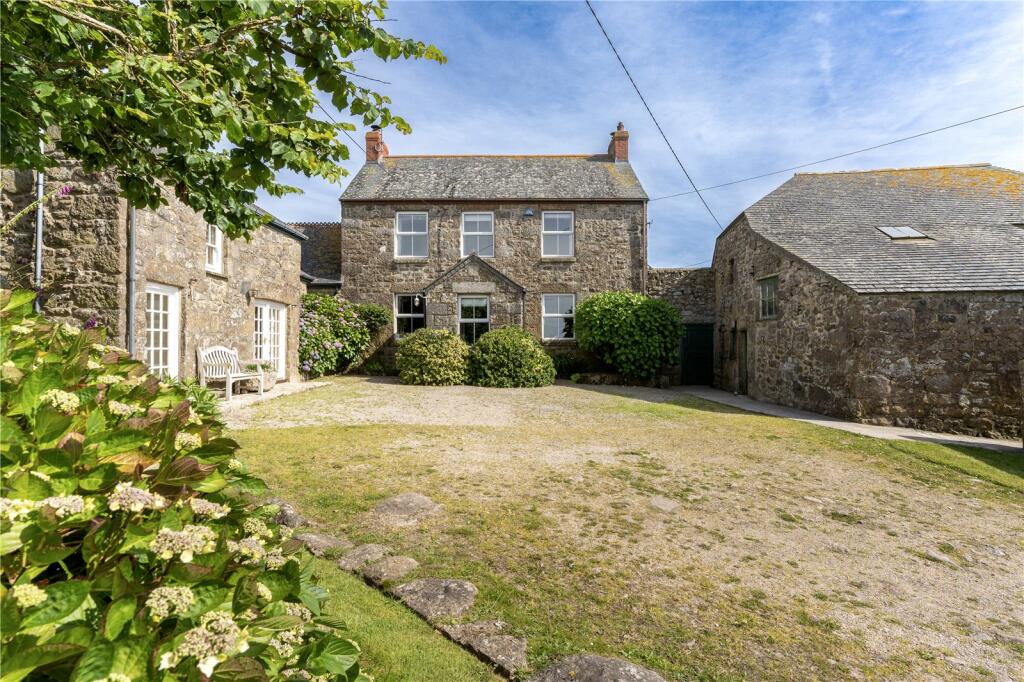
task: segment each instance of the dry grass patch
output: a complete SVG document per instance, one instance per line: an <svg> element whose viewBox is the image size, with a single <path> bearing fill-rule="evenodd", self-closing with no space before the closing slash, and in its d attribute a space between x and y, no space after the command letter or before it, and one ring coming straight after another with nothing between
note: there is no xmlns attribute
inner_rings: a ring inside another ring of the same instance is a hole
<svg viewBox="0 0 1024 682"><path fill-rule="evenodd" d="M529 640L531 665L536 669L559 655L587 651L623 656L679 680L897 678L985 679L985 674L1007 675L1024 664L1011 638L1024 636L1024 627L1011 608L1020 595L1022 477L1007 456L953 450L930 444L889 442L738 411L665 390L558 387L539 389L424 388L345 377L328 387L264 404L238 422L251 428L237 432L250 466L308 513L358 541L384 542L421 562L414 576L468 578L481 589L471 618L501 618ZM444 512L415 528L373 532L361 516L383 498L406 491L423 492L444 506ZM922 558L928 552L948 552L956 567Z"/></svg>

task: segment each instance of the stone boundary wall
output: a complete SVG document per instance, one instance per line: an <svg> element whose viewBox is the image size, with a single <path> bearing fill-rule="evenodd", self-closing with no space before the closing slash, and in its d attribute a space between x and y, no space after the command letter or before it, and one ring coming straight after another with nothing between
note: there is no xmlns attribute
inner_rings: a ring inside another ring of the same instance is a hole
<svg viewBox="0 0 1024 682"><path fill-rule="evenodd" d="M685 324L696 323L713 323L715 318L714 302L715 290L714 272L712 268L660 268L648 267L646 295L666 301L679 310Z"/></svg>

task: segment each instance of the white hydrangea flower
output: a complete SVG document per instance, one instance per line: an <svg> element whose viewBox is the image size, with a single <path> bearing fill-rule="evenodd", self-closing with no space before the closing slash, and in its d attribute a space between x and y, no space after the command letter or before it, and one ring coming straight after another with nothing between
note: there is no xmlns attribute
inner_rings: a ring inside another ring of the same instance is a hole
<svg viewBox="0 0 1024 682"><path fill-rule="evenodd" d="M108 508L112 511L124 510L137 513L146 509L157 510L165 508L169 503L163 496L135 487L129 482L119 482L111 493L107 495Z"/></svg>
<svg viewBox="0 0 1024 682"><path fill-rule="evenodd" d="M91 359L86 362L86 368L89 370L98 370L103 368L103 364Z"/></svg>
<svg viewBox="0 0 1024 682"><path fill-rule="evenodd" d="M188 504L195 515L207 518L214 520L222 518L232 511L229 506L212 502L198 497L193 497L189 499Z"/></svg>
<svg viewBox="0 0 1024 682"><path fill-rule="evenodd" d="M113 672L108 675L97 682L132 682L131 677L122 673Z"/></svg>
<svg viewBox="0 0 1024 682"><path fill-rule="evenodd" d="M186 632L179 646L175 650L162 654L159 669L164 670L173 668L182 660L189 657L194 657L201 672L208 677L212 676L214 669L231 654L248 650L247 633L235 623L230 612L222 611L213 611L203 615L198 626Z"/></svg>
<svg viewBox="0 0 1024 682"><path fill-rule="evenodd" d="M262 520L252 517L244 519L243 524L243 531L249 535L260 537L269 538L273 536L273 533Z"/></svg>
<svg viewBox="0 0 1024 682"><path fill-rule="evenodd" d="M61 495L49 497L43 500L39 503L40 508L48 508L52 510L57 518L62 518L83 512L86 506L84 497L77 495Z"/></svg>
<svg viewBox="0 0 1024 682"><path fill-rule="evenodd" d="M295 647L301 646L303 642L303 629L300 627L279 632L270 638L268 644L275 649L280 657L287 660L293 656Z"/></svg>
<svg viewBox="0 0 1024 682"><path fill-rule="evenodd" d="M269 602L273 600L273 595L270 589L265 585L261 583L257 583L256 590L258 598L265 602Z"/></svg>
<svg viewBox="0 0 1024 682"><path fill-rule="evenodd" d="M202 438L198 435L185 432L180 432L175 436L174 446L176 450L189 451L196 449L202 445Z"/></svg>
<svg viewBox="0 0 1024 682"><path fill-rule="evenodd" d="M81 329L73 325L66 323L62 323L60 327L61 333L67 336L73 337L77 336L81 333Z"/></svg>
<svg viewBox="0 0 1024 682"><path fill-rule="evenodd" d="M280 547L275 547L265 555L265 566L270 570L276 570L281 568L290 561L295 560L295 557L286 557Z"/></svg>
<svg viewBox="0 0 1024 682"><path fill-rule="evenodd" d="M243 463L239 460L235 458L231 458L227 463L227 467L229 471L240 472L244 472L245 468Z"/></svg>
<svg viewBox="0 0 1024 682"><path fill-rule="evenodd" d="M290 602L286 602L283 604L288 615L299 617L306 623L312 622L313 618L313 614L308 608L301 604Z"/></svg>
<svg viewBox="0 0 1024 682"><path fill-rule="evenodd" d="M249 536L238 542L228 540L227 546L229 551L242 556L242 563L246 565L258 565L262 563L266 554L263 541L257 537Z"/></svg>
<svg viewBox="0 0 1024 682"><path fill-rule="evenodd" d="M51 477L47 474L43 472L36 470L30 470L29 474L43 481L47 482L51 482Z"/></svg>
<svg viewBox="0 0 1024 682"><path fill-rule="evenodd" d="M26 609L42 603L47 600L47 594L40 588L30 583L19 585L12 587L10 593L19 609Z"/></svg>
<svg viewBox="0 0 1024 682"><path fill-rule="evenodd" d="M67 392L59 389L50 389L42 394L40 398L40 403L51 405L61 412L69 415L74 413L78 408L80 404L80 400L76 394Z"/></svg>
<svg viewBox="0 0 1024 682"><path fill-rule="evenodd" d="M213 530L205 526L189 524L180 531L164 528L160 530L155 538L150 542L149 549L163 559L168 560L178 555L183 563L190 563L196 554L204 554L216 550L216 535Z"/></svg>
<svg viewBox="0 0 1024 682"><path fill-rule="evenodd" d="M187 612L194 604L194 594L188 586L174 587L168 587L159 587L153 590L147 598L146 605L150 610L151 617L154 622L159 622L172 615L181 615Z"/></svg>
<svg viewBox="0 0 1024 682"><path fill-rule="evenodd" d="M26 517L37 508L37 502L32 500L28 500L17 498L8 498L4 497L0 499L0 515L11 522L20 520Z"/></svg>
<svg viewBox="0 0 1024 682"><path fill-rule="evenodd" d="M109 386L117 384L123 382L124 378L118 375L108 374L104 374L96 377L96 382L100 384L104 384Z"/></svg>
<svg viewBox="0 0 1024 682"><path fill-rule="evenodd" d="M107 406L110 413L116 416L125 417L131 416L139 412L141 408L135 405L121 402L116 400L111 400L107 402Z"/></svg>
<svg viewBox="0 0 1024 682"><path fill-rule="evenodd" d="M16 324L11 326L11 331L15 333L22 334L27 334L31 333L31 328L23 324Z"/></svg>

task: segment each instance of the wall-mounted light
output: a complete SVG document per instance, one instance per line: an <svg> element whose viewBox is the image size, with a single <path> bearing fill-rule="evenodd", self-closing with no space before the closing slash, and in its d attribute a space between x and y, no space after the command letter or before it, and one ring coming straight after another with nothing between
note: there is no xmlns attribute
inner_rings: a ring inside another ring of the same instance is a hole
<svg viewBox="0 0 1024 682"><path fill-rule="evenodd" d="M534 213L533 209L528 207L524 211L523 215L526 217L531 217L535 214Z"/></svg>
<svg viewBox="0 0 1024 682"><path fill-rule="evenodd" d="M415 307L419 307L421 303L421 297L418 293L414 298L414 305Z"/></svg>

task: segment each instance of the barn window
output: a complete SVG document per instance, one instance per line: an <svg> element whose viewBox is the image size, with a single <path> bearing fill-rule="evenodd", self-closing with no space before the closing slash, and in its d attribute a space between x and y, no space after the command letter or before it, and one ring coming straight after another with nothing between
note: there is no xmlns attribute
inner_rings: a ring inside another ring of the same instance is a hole
<svg viewBox="0 0 1024 682"><path fill-rule="evenodd" d="M777 300L778 278L776 275L758 280L759 304L759 319L764 320L776 319L778 316L778 305Z"/></svg>

